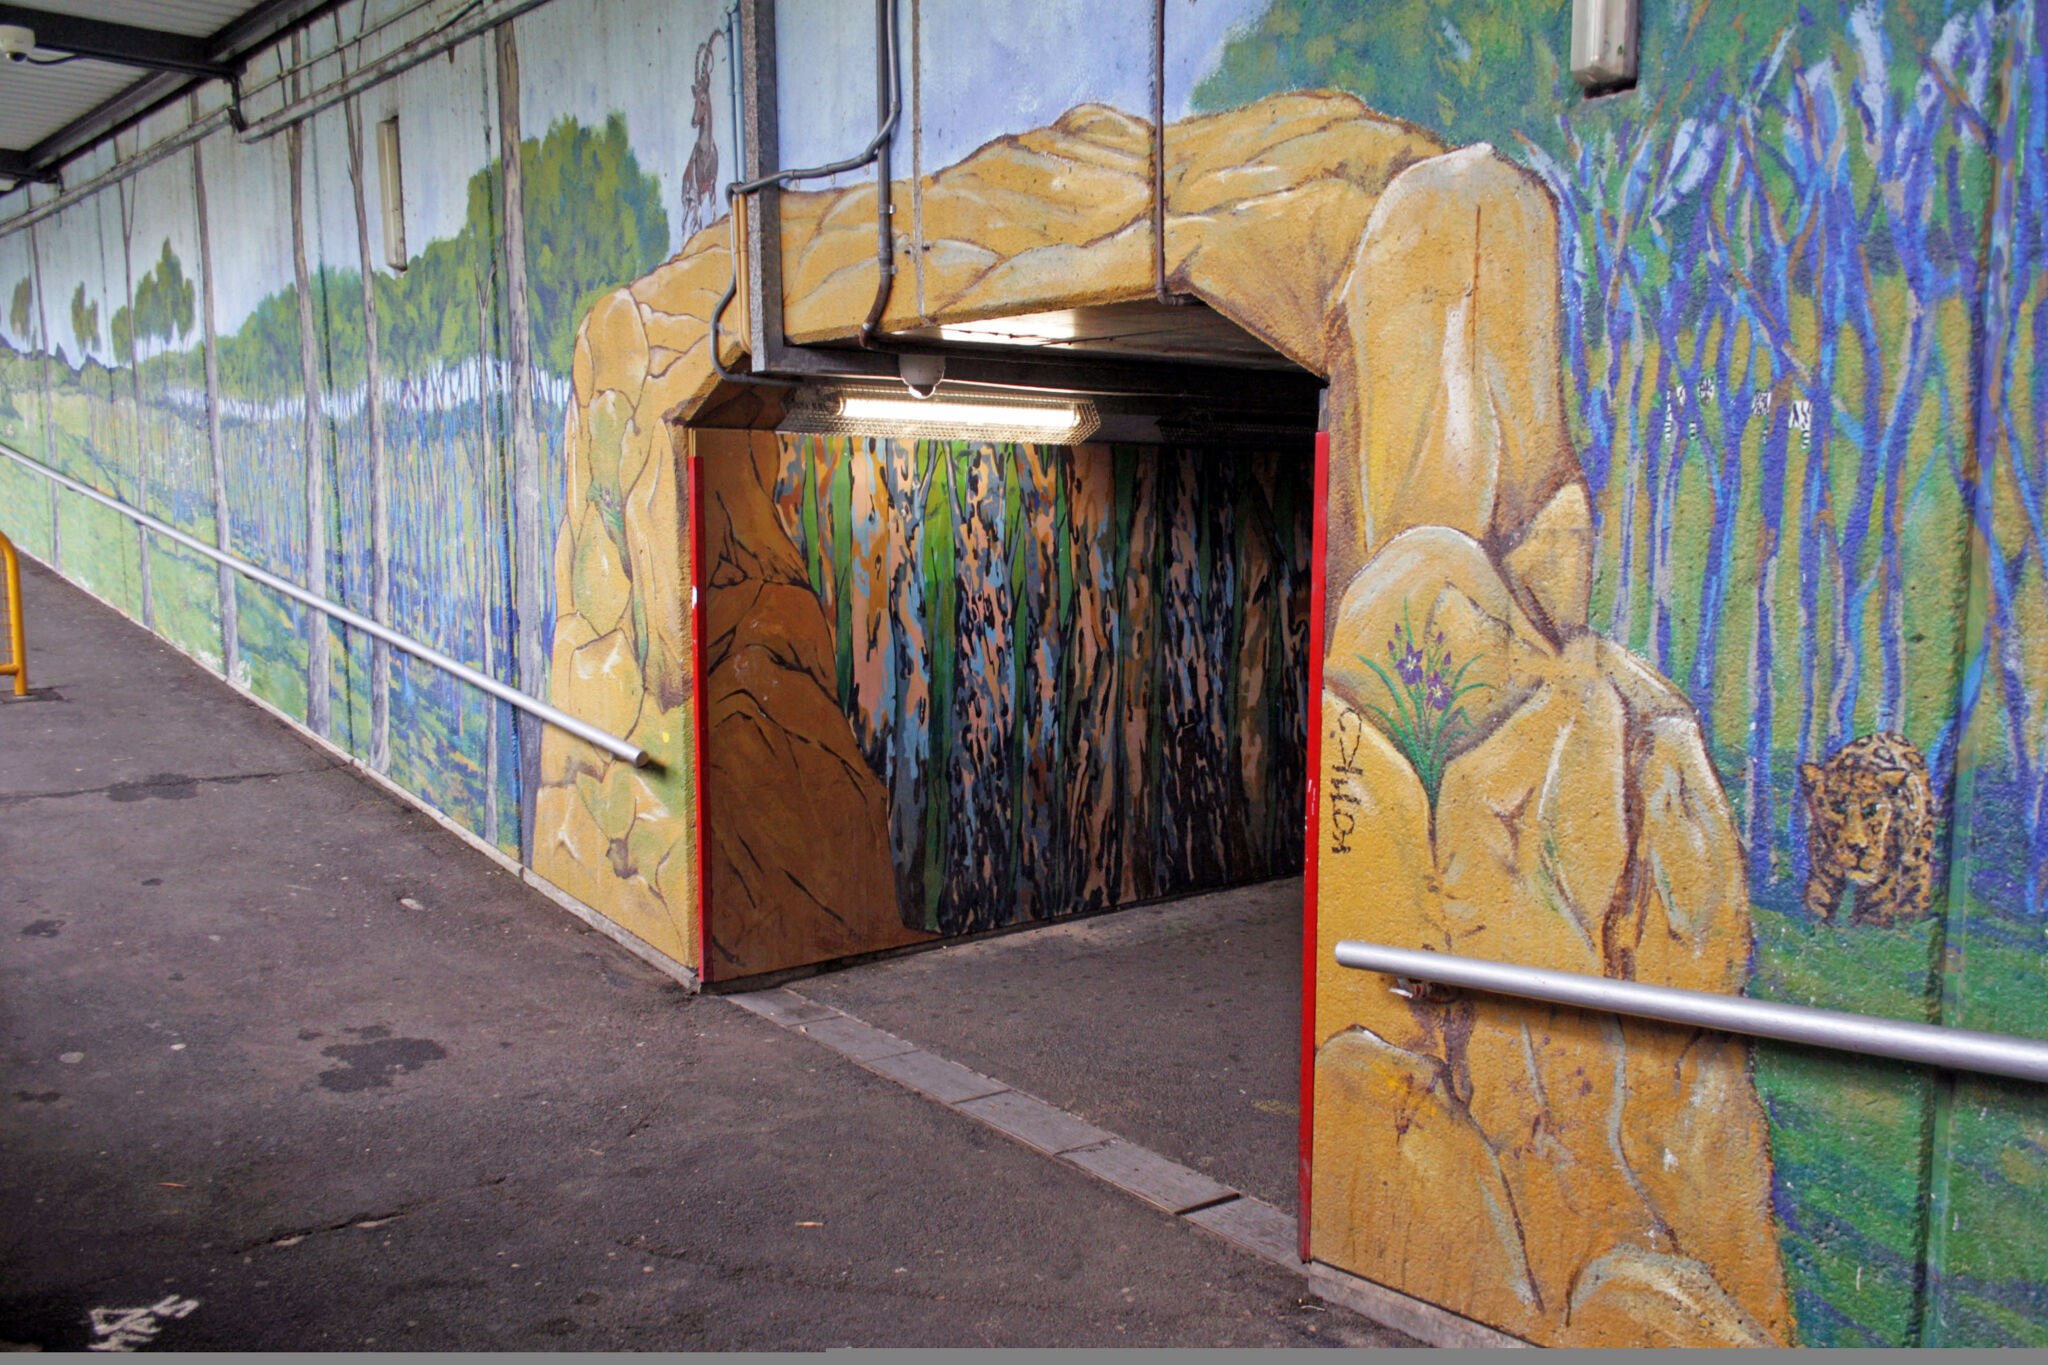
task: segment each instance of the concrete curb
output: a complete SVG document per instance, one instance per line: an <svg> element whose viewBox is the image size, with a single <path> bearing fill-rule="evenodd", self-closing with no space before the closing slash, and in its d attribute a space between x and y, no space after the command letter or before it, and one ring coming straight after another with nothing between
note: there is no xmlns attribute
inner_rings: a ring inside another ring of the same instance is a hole
<svg viewBox="0 0 2048 1365"><path fill-rule="evenodd" d="M1308 1287L1320 1297L1433 1346L1454 1348L1526 1346L1525 1342L1425 1302L1317 1262L1303 1263L1298 1256L1295 1217L1038 1099L780 986L718 997L788 1031L808 1037L853 1062L1057 1160L1061 1160L1273 1264L1305 1277Z"/></svg>

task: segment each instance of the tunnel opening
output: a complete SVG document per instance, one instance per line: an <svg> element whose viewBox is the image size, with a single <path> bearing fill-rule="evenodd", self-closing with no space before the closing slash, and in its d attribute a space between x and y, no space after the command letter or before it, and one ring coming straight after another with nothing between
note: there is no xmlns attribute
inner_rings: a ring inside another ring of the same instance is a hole
<svg viewBox="0 0 2048 1365"><path fill-rule="evenodd" d="M689 431L703 656L704 978L728 990L805 976L801 989L1038 1092L1090 1121L1151 1138L1166 1153L1292 1208L1311 622L1319 380L1211 308L1145 301L922 329L891 340L944 370L930 401L1060 400L1088 406L1098 425L1072 445L954 433L820 432L791 389L722 389L699 407ZM1144 1034L1146 1047L1108 1047L1103 1039ZM1059 931L1034 945L1011 930Z"/></svg>

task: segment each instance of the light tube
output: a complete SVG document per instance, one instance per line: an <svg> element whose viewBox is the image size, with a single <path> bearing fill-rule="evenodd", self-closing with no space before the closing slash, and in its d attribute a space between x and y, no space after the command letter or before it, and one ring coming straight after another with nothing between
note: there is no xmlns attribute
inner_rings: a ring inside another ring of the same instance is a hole
<svg viewBox="0 0 2048 1365"><path fill-rule="evenodd" d="M985 426L1024 427L1057 432L1076 426L1079 415L1074 407L1029 407L974 403L943 399L902 399L849 395L841 399L840 414L850 420L898 422L921 425L944 424L966 427Z"/></svg>
<svg viewBox="0 0 2048 1365"><path fill-rule="evenodd" d="M1100 418L1093 401L970 391L920 399L899 390L872 385L854 386L803 385L785 401L780 430L895 440L963 440L1025 444L1072 445L1085 440L1099 428Z"/></svg>

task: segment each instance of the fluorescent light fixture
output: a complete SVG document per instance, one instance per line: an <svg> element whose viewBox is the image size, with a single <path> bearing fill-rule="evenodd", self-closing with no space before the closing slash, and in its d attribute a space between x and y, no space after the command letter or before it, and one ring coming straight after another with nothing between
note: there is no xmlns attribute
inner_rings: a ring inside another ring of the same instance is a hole
<svg viewBox="0 0 2048 1365"><path fill-rule="evenodd" d="M384 254L387 266L394 272L404 273L409 263L406 245L399 121L395 116L381 122L377 129Z"/></svg>
<svg viewBox="0 0 2048 1365"><path fill-rule="evenodd" d="M1023 426L1040 432L1063 432L1075 424L1077 414L1073 408L1022 408L936 398L924 400L886 398L850 395L841 399L840 414L850 420L916 424L944 423L975 428L999 425Z"/></svg>
<svg viewBox="0 0 2048 1365"><path fill-rule="evenodd" d="M896 387L806 385L786 401L782 430L820 434L849 435L901 440L978 440L1002 443L1070 445L1086 440L1100 424L1095 404L1085 399L1043 398L984 392L953 392L920 399Z"/></svg>
<svg viewBox="0 0 2048 1365"><path fill-rule="evenodd" d="M1572 75L1589 94L1606 93L1633 86L1637 81L1639 24L1637 0L1573 0L1569 63Z"/></svg>

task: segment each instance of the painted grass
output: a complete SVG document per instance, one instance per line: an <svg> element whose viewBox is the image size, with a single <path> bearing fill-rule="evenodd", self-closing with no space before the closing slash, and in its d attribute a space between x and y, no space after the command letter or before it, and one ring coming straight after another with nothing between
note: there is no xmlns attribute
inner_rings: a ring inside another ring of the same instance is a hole
<svg viewBox="0 0 2048 1365"><path fill-rule="evenodd" d="M2048 1098L2038 1088L1981 1077L1950 1080L1919 1068L1766 1042L1755 1050L1755 1080L1770 1117L1776 1214L1802 1337L1810 1345L2048 1345L2048 1245L2034 1232L2048 1225ZM1969 1027L2014 1029L2040 1036L2041 965L2038 950L2013 936L2012 925L1973 901L1959 929L1940 940L1932 921L1884 928L1823 926L1758 906L1755 972L1747 993L1762 998L1924 1021L1931 973L1963 1004L1944 1020ZM1930 1268L1923 1282L1917 1268L1924 1256Z"/></svg>

